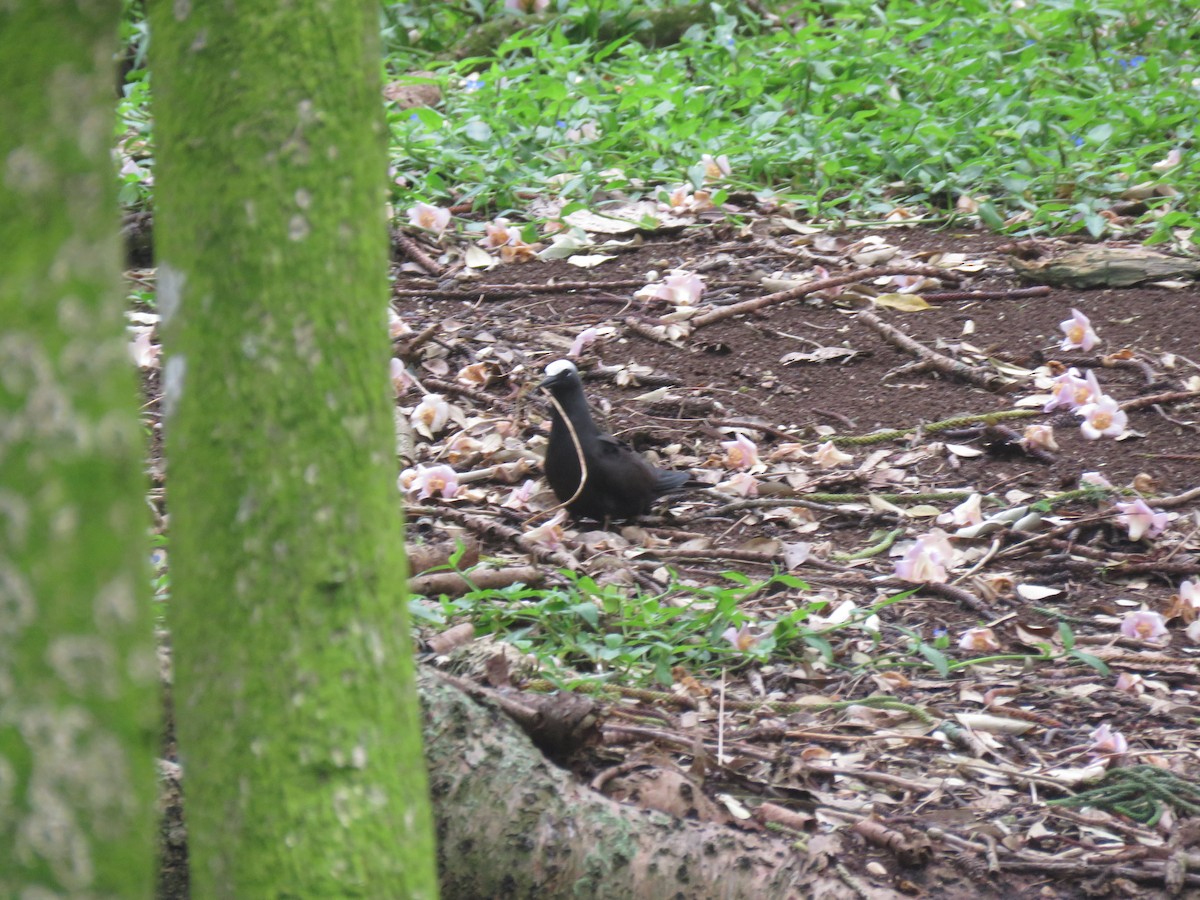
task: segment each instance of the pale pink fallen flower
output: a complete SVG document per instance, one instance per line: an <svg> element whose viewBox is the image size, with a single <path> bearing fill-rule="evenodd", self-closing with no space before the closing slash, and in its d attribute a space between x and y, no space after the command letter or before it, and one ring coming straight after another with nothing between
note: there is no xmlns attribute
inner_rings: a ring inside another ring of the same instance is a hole
<svg viewBox="0 0 1200 900"><path fill-rule="evenodd" d="M733 494L743 497L758 497L759 482L755 477L747 472L738 472L726 480L714 485L714 489L722 493Z"/></svg>
<svg viewBox="0 0 1200 900"><path fill-rule="evenodd" d="M825 267L820 265L816 265L811 270L812 278L808 279L808 282L817 281L823 281L832 277L832 273ZM844 287L840 285L823 289L820 294L831 296L836 296L842 293Z"/></svg>
<svg viewBox="0 0 1200 900"><path fill-rule="evenodd" d="M153 184L152 176L148 176L148 170L140 166L132 157L126 157L118 173L120 177L125 178L132 176L139 180L145 179L147 184Z"/></svg>
<svg viewBox="0 0 1200 900"><path fill-rule="evenodd" d="M821 468L834 468L853 461L853 456L838 449L832 441L826 441L818 446L812 457L815 464Z"/></svg>
<svg viewBox="0 0 1200 900"><path fill-rule="evenodd" d="M1145 610L1127 612L1120 626L1120 632L1124 637L1144 641L1153 641L1169 633L1163 616L1156 612Z"/></svg>
<svg viewBox="0 0 1200 900"><path fill-rule="evenodd" d="M542 12L548 8L550 0L505 0L505 8L509 10L524 13L529 13Z"/></svg>
<svg viewBox="0 0 1200 900"><path fill-rule="evenodd" d="M419 202L407 210L407 214L411 225L434 232L440 238L446 230L450 222L451 216L449 209L439 207L423 202Z"/></svg>
<svg viewBox="0 0 1200 900"><path fill-rule="evenodd" d="M1127 414L1120 409L1116 400L1106 395L1101 395L1093 401L1077 408L1074 413L1084 418L1080 426L1083 436L1089 440L1096 440L1103 436L1116 437L1124 433L1128 419Z"/></svg>
<svg viewBox="0 0 1200 900"><path fill-rule="evenodd" d="M705 170L705 176L707 180L718 180L724 176L729 176L731 173L731 167L727 156L723 154L715 157L706 153L701 156L700 164L704 166Z"/></svg>
<svg viewBox="0 0 1200 900"><path fill-rule="evenodd" d="M665 198L659 201L659 206L664 209L676 214L701 211L712 208L711 193L706 190L696 190L694 194L690 185L683 184L666 193Z"/></svg>
<svg viewBox="0 0 1200 900"><path fill-rule="evenodd" d="M757 445L743 434L738 434L734 440L721 442L721 446L726 450L724 465L729 468L744 470L751 468L759 463Z"/></svg>
<svg viewBox="0 0 1200 900"><path fill-rule="evenodd" d="M504 245L500 249L500 258L504 263L527 262L537 258L537 252L544 246L539 243L528 243L517 233Z"/></svg>
<svg viewBox="0 0 1200 900"><path fill-rule="evenodd" d="M739 651L744 652L752 647L757 641L757 637L753 632L748 624L744 624L739 630L732 627L727 628L722 634L722 638L730 643Z"/></svg>
<svg viewBox="0 0 1200 900"><path fill-rule="evenodd" d="M958 552L951 543L947 532L940 528L934 527L928 532L918 538L936 551L947 566L953 568L956 563Z"/></svg>
<svg viewBox="0 0 1200 900"><path fill-rule="evenodd" d="M919 290L925 280L925 276L917 275L895 275L890 277L897 288L897 292L902 294L913 293Z"/></svg>
<svg viewBox="0 0 1200 900"><path fill-rule="evenodd" d="M756 631L749 624L745 624L738 629L731 627L727 628L722 634L722 638L730 643L740 652L745 652L754 648L759 642L773 633L776 623L772 622L763 625Z"/></svg>
<svg viewBox="0 0 1200 900"><path fill-rule="evenodd" d="M1200 618L1198 618L1190 624L1185 631L1185 634L1192 643L1200 645Z"/></svg>
<svg viewBox="0 0 1200 900"><path fill-rule="evenodd" d="M558 512L549 520L543 524L527 531L523 536L524 540L549 549L560 549L564 546L565 536L563 526L568 512L564 509Z"/></svg>
<svg viewBox="0 0 1200 900"><path fill-rule="evenodd" d="M1095 471L1089 471L1081 474L1079 482L1081 487L1086 486L1090 486L1108 489L1112 489L1113 485L1101 474Z"/></svg>
<svg viewBox="0 0 1200 900"><path fill-rule="evenodd" d="M431 440L447 426L451 413L451 406L440 394L432 393L426 395L414 409L410 417L414 428L419 433Z"/></svg>
<svg viewBox="0 0 1200 900"><path fill-rule="evenodd" d="M457 474L450 466L443 464L428 467L418 464L415 468L405 469L400 476L400 484L403 491L419 500L424 500L436 495L450 499L455 496L459 488Z"/></svg>
<svg viewBox="0 0 1200 900"><path fill-rule="evenodd" d="M1064 351L1078 349L1088 352L1101 341L1092 327L1089 318L1077 309L1071 309L1071 318L1061 322L1059 327L1063 331L1065 336L1059 349Z"/></svg>
<svg viewBox="0 0 1200 900"><path fill-rule="evenodd" d="M953 524L960 527L979 524L983 522L982 507L982 495L978 493L972 493L969 497L949 511L938 516L937 521L941 524Z"/></svg>
<svg viewBox="0 0 1200 900"><path fill-rule="evenodd" d="M533 495L536 493L537 482L532 479L527 479L524 483L512 490L509 495L501 504L502 507L513 509L522 510L528 509L528 504Z"/></svg>
<svg viewBox="0 0 1200 900"><path fill-rule="evenodd" d="M769 460L773 462L783 461L794 462L809 460L812 456L804 450L805 444L798 442L782 442L770 453Z"/></svg>
<svg viewBox="0 0 1200 900"><path fill-rule="evenodd" d="M960 637L958 643L959 649L992 652L999 650L1000 645L992 629L985 627L973 627L965 631Z"/></svg>
<svg viewBox="0 0 1200 900"><path fill-rule="evenodd" d="M662 202L668 209L674 212L684 212L690 209L692 201L692 188L688 185L682 184L667 193L666 200Z"/></svg>
<svg viewBox="0 0 1200 900"><path fill-rule="evenodd" d="M1136 500L1116 503L1114 508L1120 513L1117 517L1117 521L1127 528L1130 540L1139 541L1144 536L1155 538L1165 530L1169 522L1169 517L1166 512L1153 510L1142 498Z"/></svg>
<svg viewBox="0 0 1200 900"><path fill-rule="evenodd" d="M592 120L585 120L578 125L568 129L564 133L564 137L571 142L579 142L585 140L593 140L598 137L599 131L596 122Z"/></svg>
<svg viewBox="0 0 1200 900"><path fill-rule="evenodd" d="M1156 171L1162 172L1178 166L1183 161L1183 152L1181 148L1176 147L1171 149L1165 158L1153 164L1151 168Z"/></svg>
<svg viewBox="0 0 1200 900"><path fill-rule="evenodd" d="M690 306L698 303L705 289L705 283L703 277L695 273L685 270L674 270L664 278L663 282L671 293L671 300L678 305Z"/></svg>
<svg viewBox="0 0 1200 900"><path fill-rule="evenodd" d="M1188 580L1181 582L1178 592L1178 595L1182 604L1194 611L1200 612L1200 581L1195 582Z"/></svg>
<svg viewBox="0 0 1200 900"><path fill-rule="evenodd" d="M400 396L415 385L415 381L401 360L393 357L389 362L390 375L396 396Z"/></svg>
<svg viewBox="0 0 1200 900"><path fill-rule="evenodd" d="M661 280L653 282L637 290L633 296L642 299L661 299L678 306L692 306L699 302L705 288L704 278L696 274L685 270L674 270Z"/></svg>
<svg viewBox="0 0 1200 900"><path fill-rule="evenodd" d="M1112 730L1108 723L1103 723L1089 735L1092 743L1089 749L1092 753L1102 755L1122 755L1128 750L1128 743L1122 733Z"/></svg>
<svg viewBox="0 0 1200 900"><path fill-rule="evenodd" d="M705 190L696 190L693 196L690 205L690 211L697 212L714 208L712 200L712 192Z"/></svg>
<svg viewBox="0 0 1200 900"><path fill-rule="evenodd" d="M941 583L947 580L947 567L953 564L955 552L949 543L947 536L941 529L934 529L929 533L919 536L895 565L895 575L903 580L915 583Z"/></svg>
<svg viewBox="0 0 1200 900"><path fill-rule="evenodd" d="M1055 439L1053 426L1042 424L1032 424L1025 428L1021 443L1028 449L1036 449L1054 452L1060 449Z"/></svg>
<svg viewBox="0 0 1200 900"><path fill-rule="evenodd" d="M1055 378L1051 387L1051 398L1043 408L1044 413L1063 407L1074 409L1091 398L1091 392L1089 383L1079 372L1076 368L1072 367Z"/></svg>
<svg viewBox="0 0 1200 900"><path fill-rule="evenodd" d="M485 225L485 237L478 241L480 246L489 249L497 248L521 239L521 232L520 228L512 226L507 218L500 217Z"/></svg>
<svg viewBox="0 0 1200 900"><path fill-rule="evenodd" d="M161 346L153 343L151 337L152 327L146 327L138 331L133 341L128 344L130 354L136 366L142 370L158 368Z"/></svg>
<svg viewBox="0 0 1200 900"><path fill-rule="evenodd" d="M451 465L465 465L476 458L480 453L483 447L483 443L477 439L465 433L460 433L446 443L446 458Z"/></svg>
<svg viewBox="0 0 1200 900"><path fill-rule="evenodd" d="M1115 689L1127 693L1135 695L1139 695L1145 692L1144 678L1139 674L1123 672L1116 678Z"/></svg>
<svg viewBox="0 0 1200 900"><path fill-rule="evenodd" d="M576 336L567 355L570 358L577 358L589 347L594 344L598 336L598 331L594 328L585 328Z"/></svg>
<svg viewBox="0 0 1200 900"><path fill-rule="evenodd" d="M484 362L477 362L462 367L455 376L458 382L473 387L487 387L499 374L494 363Z"/></svg>

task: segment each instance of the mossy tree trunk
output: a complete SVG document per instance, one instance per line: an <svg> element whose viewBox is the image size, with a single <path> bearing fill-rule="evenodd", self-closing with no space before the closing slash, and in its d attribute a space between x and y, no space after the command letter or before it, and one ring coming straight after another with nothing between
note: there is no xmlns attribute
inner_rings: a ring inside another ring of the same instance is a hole
<svg viewBox="0 0 1200 900"><path fill-rule="evenodd" d="M433 845L405 602L402 533L395 477L386 321L385 149L379 79L378 8L374 2L241 0L237 3L150 3L156 132L158 295L165 322L164 407L169 467L173 594L170 615L176 670L174 700L196 897L433 897L436 890Z"/></svg>
<svg viewBox="0 0 1200 900"><path fill-rule="evenodd" d="M154 740L157 728L156 667L152 638L136 387L123 326L115 176L110 152L114 121L112 83L120 3L114 0L77 4L18 0L0 5L0 329L0 896L146 897L151 891L153 859Z"/></svg>

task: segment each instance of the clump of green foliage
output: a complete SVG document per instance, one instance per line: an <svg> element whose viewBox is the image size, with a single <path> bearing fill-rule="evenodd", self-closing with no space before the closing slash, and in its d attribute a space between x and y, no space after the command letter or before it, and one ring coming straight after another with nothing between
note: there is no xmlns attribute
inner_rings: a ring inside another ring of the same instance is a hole
<svg viewBox="0 0 1200 900"><path fill-rule="evenodd" d="M1193 150L1200 97L1200 65L1193 51L1200 15L1168 0L1097 4L1091 0L894 0L884 6L867 0L800 0L787 4L711 3L709 21L689 27L675 44L650 48L644 43L645 13L672 6L663 0L554 0L537 16L505 10L502 0L410 1L380 7L389 79L424 70L443 88L443 100L433 107L389 108L394 201L401 210L414 202L469 203L493 213L522 209L531 195L552 195L590 205L607 189L652 196L663 185L698 180L701 154L726 155L731 163L730 187L795 205L796 215L830 223L882 217L901 207L919 214L946 216L965 209L996 229L1104 234L1111 226L1104 213L1124 195L1137 198L1150 240L1168 240L1172 229L1200 226L1200 165ZM123 199L132 207L150 202L149 86L140 67L146 35L131 0L124 33L132 66L121 109L122 135L140 170L125 170ZM487 56L455 57L465 34L506 17L531 26L502 39ZM1172 151L1182 151L1178 165L1164 165Z"/></svg>

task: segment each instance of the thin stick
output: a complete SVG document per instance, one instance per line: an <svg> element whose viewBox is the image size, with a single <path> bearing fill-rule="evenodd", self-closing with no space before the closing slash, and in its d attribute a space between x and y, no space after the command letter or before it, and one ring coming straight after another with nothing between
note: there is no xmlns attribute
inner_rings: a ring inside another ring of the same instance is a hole
<svg viewBox="0 0 1200 900"><path fill-rule="evenodd" d="M393 236L396 244L401 248L406 255L429 274L435 276L440 276L444 274L444 269L426 253L413 239L397 230Z"/></svg>
<svg viewBox="0 0 1200 900"><path fill-rule="evenodd" d="M1200 391L1172 391L1163 393L1135 398L1120 404L1119 408L1124 411L1134 410L1162 403L1169 403L1200 398Z"/></svg>
<svg viewBox="0 0 1200 900"><path fill-rule="evenodd" d="M966 291L954 291L920 292L919 296L929 301L943 302L1000 299L1016 299L1049 295L1052 291L1048 286L1042 285L1033 287L1010 289L1001 289Z"/></svg>
<svg viewBox="0 0 1200 900"><path fill-rule="evenodd" d="M889 325L867 310L857 312L855 317L873 328L893 344L915 356L922 362L949 376L954 377L990 391L1008 392L1014 390L1015 383L996 372L983 368L973 367L930 349L893 326Z"/></svg>
<svg viewBox="0 0 1200 900"><path fill-rule="evenodd" d="M953 282L959 281L958 274L933 266L912 265L908 266L882 266L834 276L816 281L808 282L793 288L723 307L697 316L690 321L696 329L747 312L754 311L762 307L795 299L826 289L867 280L882 276L899 274L932 277Z"/></svg>

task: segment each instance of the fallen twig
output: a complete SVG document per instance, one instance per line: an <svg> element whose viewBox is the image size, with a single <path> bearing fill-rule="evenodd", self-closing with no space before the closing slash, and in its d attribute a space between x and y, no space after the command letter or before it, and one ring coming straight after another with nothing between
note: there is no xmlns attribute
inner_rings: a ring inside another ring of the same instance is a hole
<svg viewBox="0 0 1200 900"><path fill-rule="evenodd" d="M921 364L944 374L975 385L989 391L1008 392L1014 389L1016 382L992 370L971 366L930 349L896 328L884 322L868 310L861 310L855 317L869 325L897 347L917 357Z"/></svg>
<svg viewBox="0 0 1200 900"><path fill-rule="evenodd" d="M698 328L771 305L782 303L824 290L888 275L913 275L938 278L956 282L960 279L957 274L935 266L912 265L908 266L886 266L867 269L810 282L782 291L745 301L705 313L690 320L693 325Z"/></svg>
<svg viewBox="0 0 1200 900"><path fill-rule="evenodd" d="M1160 404L1177 402L1196 399L1200 399L1200 391L1171 391L1163 393L1134 398L1119 405L1121 410L1128 411L1154 406Z"/></svg>
<svg viewBox="0 0 1200 900"><path fill-rule="evenodd" d="M1019 299L1049 295L1052 289L1047 286L1042 285L1028 288L957 291L921 292L919 296L928 301L957 301Z"/></svg>
<svg viewBox="0 0 1200 900"><path fill-rule="evenodd" d="M545 579L544 571L534 566L520 566L498 569L477 569L467 573L455 571L437 573L409 578L408 589L411 594L427 596L439 596L444 595L455 597L479 589L499 589L519 583L534 586L540 585Z"/></svg>
<svg viewBox="0 0 1200 900"><path fill-rule="evenodd" d="M475 284L471 282L464 282L462 287L453 289L434 289L426 290L397 288L392 291L393 296L403 298L426 298L453 299L457 298L487 301L495 301L532 294L550 294L576 292L593 292L618 289L639 288L645 285L645 280L624 279L604 282L567 281L527 283L491 284Z"/></svg>
<svg viewBox="0 0 1200 900"><path fill-rule="evenodd" d="M435 261L410 237L399 231L395 231L393 235L394 241L410 259L431 275L439 277L443 275L445 270Z"/></svg>
<svg viewBox="0 0 1200 900"><path fill-rule="evenodd" d="M919 432L926 434L935 434L977 423L990 424L1003 420L1025 418L1043 415L1043 411L1039 409L1008 409L988 413L964 415L931 423L925 423L904 428L873 432L862 435L836 435L829 438L836 446L859 446L903 439Z"/></svg>
<svg viewBox="0 0 1200 900"><path fill-rule="evenodd" d="M447 565L451 557L462 548L462 554L457 564L461 569L475 565L479 559L479 542L472 538L454 540L448 540L430 544L415 544L407 547L409 570L420 574L435 567Z"/></svg>

